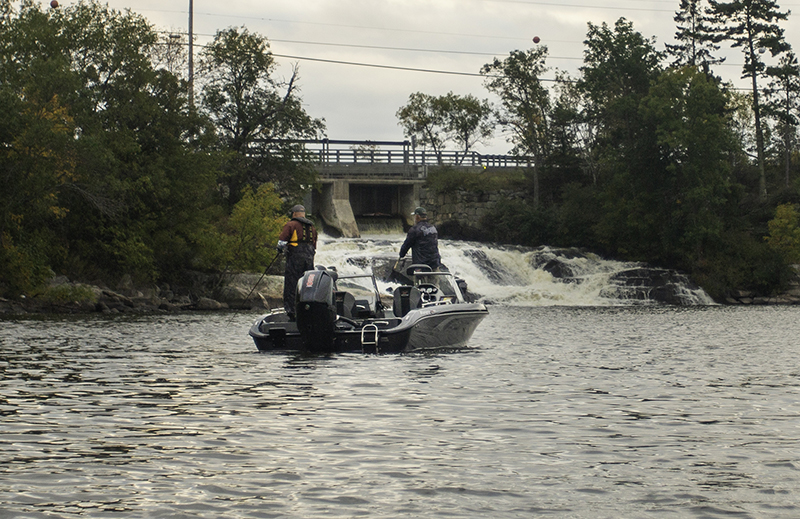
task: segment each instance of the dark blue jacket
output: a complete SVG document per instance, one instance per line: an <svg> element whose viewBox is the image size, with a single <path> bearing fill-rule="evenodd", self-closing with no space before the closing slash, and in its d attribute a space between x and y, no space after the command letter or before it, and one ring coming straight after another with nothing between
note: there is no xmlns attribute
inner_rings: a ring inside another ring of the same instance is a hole
<svg viewBox="0 0 800 519"><path fill-rule="evenodd" d="M407 236L399 251L399 255L402 259L411 248L412 252L412 260L413 264L424 264L428 265L433 269L437 269L440 264L440 255L438 247L438 232L434 225L424 219L409 229Z"/></svg>

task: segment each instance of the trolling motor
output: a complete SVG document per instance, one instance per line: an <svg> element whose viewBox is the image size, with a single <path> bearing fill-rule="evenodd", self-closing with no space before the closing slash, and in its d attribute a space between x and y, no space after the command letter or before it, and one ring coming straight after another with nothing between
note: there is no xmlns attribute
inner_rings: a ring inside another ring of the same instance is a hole
<svg viewBox="0 0 800 519"><path fill-rule="evenodd" d="M296 293L296 321L305 349L315 353L332 351L334 343L334 327L337 317L336 306L334 302L334 288L337 275L335 271L321 270L307 271L298 283Z"/></svg>

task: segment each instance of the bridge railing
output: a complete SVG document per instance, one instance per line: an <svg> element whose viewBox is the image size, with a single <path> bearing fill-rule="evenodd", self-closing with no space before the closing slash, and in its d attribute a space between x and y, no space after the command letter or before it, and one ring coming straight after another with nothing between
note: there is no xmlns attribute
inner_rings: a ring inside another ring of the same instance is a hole
<svg viewBox="0 0 800 519"><path fill-rule="evenodd" d="M409 141L364 141L320 139L322 140L308 140L290 141L294 143L303 144L306 151L319 165L364 164L388 164L412 166L448 166L497 168L518 167L529 167L532 163L532 157L505 155L486 155L472 151L468 152L447 150L436 152L429 150L414 148Z"/></svg>

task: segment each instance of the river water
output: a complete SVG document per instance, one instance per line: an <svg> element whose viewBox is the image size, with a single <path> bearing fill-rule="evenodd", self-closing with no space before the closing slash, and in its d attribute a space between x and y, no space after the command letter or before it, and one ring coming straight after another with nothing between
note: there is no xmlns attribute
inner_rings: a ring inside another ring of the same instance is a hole
<svg viewBox="0 0 800 519"><path fill-rule="evenodd" d="M256 315L251 312L144 316L8 318L0 320L0 517L223 517L626 518L795 518L800 516L800 307L531 306L493 305L466 350L434 354L303 356L258 353L246 333Z"/></svg>

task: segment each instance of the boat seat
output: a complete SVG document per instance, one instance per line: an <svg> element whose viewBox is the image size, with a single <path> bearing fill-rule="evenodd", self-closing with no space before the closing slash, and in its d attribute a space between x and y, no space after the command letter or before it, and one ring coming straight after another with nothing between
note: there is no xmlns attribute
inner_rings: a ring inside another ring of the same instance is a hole
<svg viewBox="0 0 800 519"><path fill-rule="evenodd" d="M393 312L396 317L404 317L409 311L420 307L421 303L421 293L415 286L398 286L393 293Z"/></svg>
<svg viewBox="0 0 800 519"><path fill-rule="evenodd" d="M356 318L372 318L376 317L376 311L374 305L370 300L366 299L355 299L354 316Z"/></svg>
<svg viewBox="0 0 800 519"><path fill-rule="evenodd" d="M337 315L352 319L352 318L356 317L356 301L354 297L351 293L344 291L334 291L334 300Z"/></svg>

